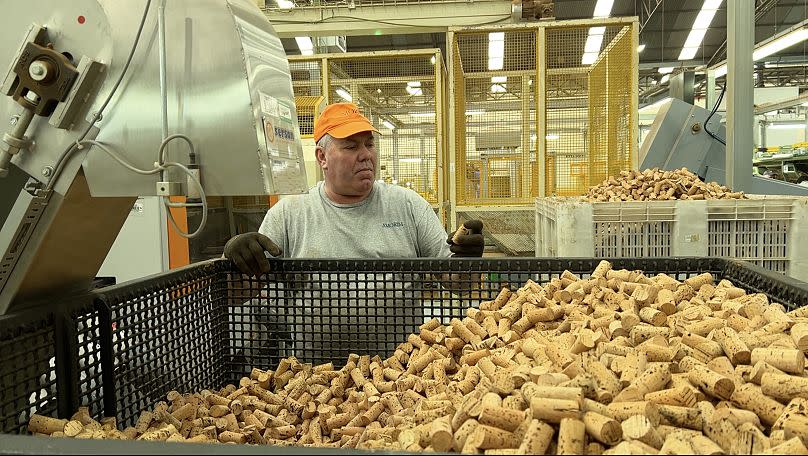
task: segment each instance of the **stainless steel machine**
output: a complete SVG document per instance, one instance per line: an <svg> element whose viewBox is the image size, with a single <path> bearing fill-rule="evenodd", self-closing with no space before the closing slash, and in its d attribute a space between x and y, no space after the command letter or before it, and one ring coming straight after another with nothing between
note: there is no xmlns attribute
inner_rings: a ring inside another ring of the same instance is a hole
<svg viewBox="0 0 808 456"><path fill-rule="evenodd" d="M718 139L725 140L725 128L720 121L720 116L715 115L707 122L709 111L677 99L672 99L661 107L640 150L641 169L656 168L670 170L686 167L706 181L713 181L725 185L726 148ZM749 189L744 189L747 193L754 194L783 195L808 196L808 187L801 186L782 181L753 175ZM752 151L749 150L749 160L752 161Z"/></svg>
<svg viewBox="0 0 808 456"><path fill-rule="evenodd" d="M305 192L306 177L289 70L283 47L262 12L249 0L68 0L42 0L35 3L11 2L5 6L0 38L7 45L0 49L0 66L9 68L1 81L4 98L0 96L0 125L7 125L0 146L0 216L3 222L0 238L0 314L66 294L87 290L138 196L163 196L167 204L206 205L206 197ZM168 203L169 196L186 196L186 203Z"/></svg>

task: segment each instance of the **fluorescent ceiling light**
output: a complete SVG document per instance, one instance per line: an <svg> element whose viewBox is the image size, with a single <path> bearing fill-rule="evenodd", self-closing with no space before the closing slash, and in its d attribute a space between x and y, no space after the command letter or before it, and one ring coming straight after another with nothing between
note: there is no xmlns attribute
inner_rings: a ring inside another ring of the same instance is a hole
<svg viewBox="0 0 808 456"><path fill-rule="evenodd" d="M598 57L598 53L584 53L583 57L582 58L582 65L590 65L594 63L597 59Z"/></svg>
<svg viewBox="0 0 808 456"><path fill-rule="evenodd" d="M504 58L502 57L489 57L488 62L488 67L489 71L503 70Z"/></svg>
<svg viewBox="0 0 808 456"><path fill-rule="evenodd" d="M700 48L698 47L683 47L683 48L679 55L678 60L690 60L694 59Z"/></svg>
<svg viewBox="0 0 808 456"><path fill-rule="evenodd" d="M495 76L491 78L491 82L494 83L506 83L507 81L507 77L505 76Z"/></svg>
<svg viewBox="0 0 808 456"><path fill-rule="evenodd" d="M803 27L795 30L769 42L753 51L753 61L758 61L804 41L808 38L808 28ZM727 64L725 63L720 66L715 68L714 73L716 78L727 75Z"/></svg>
<svg viewBox="0 0 808 456"><path fill-rule="evenodd" d="M407 93L413 96L418 96L423 95L422 89L419 87L411 87L409 85L406 89Z"/></svg>
<svg viewBox="0 0 808 456"><path fill-rule="evenodd" d="M313 55L313 44L311 38L307 36L301 36L299 37L295 37L295 40L300 50L302 55Z"/></svg>
<svg viewBox="0 0 808 456"><path fill-rule="evenodd" d="M705 29L695 29L691 30L685 43L683 48L698 48L701 44L703 40L707 30Z"/></svg>
<svg viewBox="0 0 808 456"><path fill-rule="evenodd" d="M489 71L500 70L503 68L504 58L504 32L493 32L488 35L489 39L488 54L488 67Z"/></svg>
<svg viewBox="0 0 808 456"><path fill-rule="evenodd" d="M395 125L394 125L390 122L387 120L383 120L382 123L387 129L393 130L395 129Z"/></svg>
<svg viewBox="0 0 808 456"><path fill-rule="evenodd" d="M351 94L344 89L342 88L337 88L335 91L340 97L349 102L351 102L352 98Z"/></svg>
<svg viewBox="0 0 808 456"><path fill-rule="evenodd" d="M586 53L599 53L600 51L603 39L603 34L590 34L587 38L584 51Z"/></svg>
<svg viewBox="0 0 808 456"><path fill-rule="evenodd" d="M614 0L598 0L594 10L593 17L609 17L613 6Z"/></svg>
<svg viewBox="0 0 808 456"><path fill-rule="evenodd" d="M767 112L763 115L771 116L779 114L778 113L778 111L769 111L771 112Z"/></svg>
<svg viewBox="0 0 808 456"><path fill-rule="evenodd" d="M545 137L546 140L556 140L560 139L560 136L557 134L547 134Z"/></svg>
<svg viewBox="0 0 808 456"><path fill-rule="evenodd" d="M697 16L694 22L692 29L695 30L704 30L708 29L716 13L716 9L705 9L704 6Z"/></svg>
<svg viewBox="0 0 808 456"><path fill-rule="evenodd" d="M640 53L641 53L645 50L646 46L645 44L640 44L637 48L637 52Z"/></svg>
<svg viewBox="0 0 808 456"><path fill-rule="evenodd" d="M670 76L668 73L661 78L660 83L663 84L668 82L670 78Z"/></svg>
<svg viewBox="0 0 808 456"><path fill-rule="evenodd" d="M507 91L506 88L506 84L502 83L504 84L493 84L490 89L492 93L504 93Z"/></svg>
<svg viewBox="0 0 808 456"><path fill-rule="evenodd" d="M673 67L660 67L658 70L659 74L663 74L663 75L672 73L674 69Z"/></svg>
<svg viewBox="0 0 808 456"><path fill-rule="evenodd" d="M421 163L422 159L420 158L402 158L398 160L400 161L398 162L407 163Z"/></svg>
<svg viewBox="0 0 808 456"><path fill-rule="evenodd" d="M430 59L430 62L433 66L436 62L436 57L434 56L433 55Z"/></svg>
<svg viewBox="0 0 808 456"><path fill-rule="evenodd" d="M705 0L701 10L697 16L690 32L680 53L679 60L692 60L696 55L703 41L705 35L716 13L717 8L721 5L721 0Z"/></svg>
<svg viewBox="0 0 808 456"><path fill-rule="evenodd" d="M808 28L800 28L784 35L776 39L757 49L753 53L753 60L756 61L777 53L781 51L808 39Z"/></svg>
<svg viewBox="0 0 808 456"><path fill-rule="evenodd" d="M409 81L407 84L408 87L421 87L421 82L419 81Z"/></svg>
<svg viewBox="0 0 808 456"><path fill-rule="evenodd" d="M436 113L432 112L426 112L424 113L409 113L410 116L415 117L434 117Z"/></svg>
<svg viewBox="0 0 808 456"><path fill-rule="evenodd" d="M601 35L605 34L606 27L604 26L600 26L596 27L593 27L589 28L588 33L589 36L596 35Z"/></svg>
<svg viewBox="0 0 808 456"><path fill-rule="evenodd" d="M293 1L289 0L277 0L277 4L279 8L284 9L290 9L294 8L295 5Z"/></svg>
<svg viewBox="0 0 808 456"><path fill-rule="evenodd" d="M774 129L801 129L805 128L805 124L770 124L767 128Z"/></svg>

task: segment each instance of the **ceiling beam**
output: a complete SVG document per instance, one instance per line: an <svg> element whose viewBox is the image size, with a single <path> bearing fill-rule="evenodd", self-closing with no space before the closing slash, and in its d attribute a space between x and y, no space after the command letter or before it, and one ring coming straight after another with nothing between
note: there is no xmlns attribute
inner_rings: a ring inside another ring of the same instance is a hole
<svg viewBox="0 0 808 456"><path fill-rule="evenodd" d="M496 24L512 22L512 3L500 0L476 0L474 1L458 1L419 3L376 6L364 6L358 5L352 8L346 5L314 7L299 7L282 10L274 8L263 10L280 38L300 36L377 35L382 34L432 33L446 32L450 26L467 26Z"/></svg>

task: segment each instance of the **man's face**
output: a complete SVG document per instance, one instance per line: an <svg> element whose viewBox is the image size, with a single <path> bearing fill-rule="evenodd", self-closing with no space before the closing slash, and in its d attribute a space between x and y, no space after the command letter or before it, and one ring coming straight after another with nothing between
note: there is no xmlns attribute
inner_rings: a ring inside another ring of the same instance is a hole
<svg viewBox="0 0 808 456"><path fill-rule="evenodd" d="M318 147L316 151L318 161L323 169L325 182L329 185L330 189L341 196L363 196L368 194L373 186L377 158L374 138L372 132L362 132L343 139L333 138L327 145L325 150Z"/></svg>

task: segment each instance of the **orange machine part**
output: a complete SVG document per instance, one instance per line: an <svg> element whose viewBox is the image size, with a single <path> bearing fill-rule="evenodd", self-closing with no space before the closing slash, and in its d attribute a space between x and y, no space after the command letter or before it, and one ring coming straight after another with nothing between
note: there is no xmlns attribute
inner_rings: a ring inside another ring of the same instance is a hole
<svg viewBox="0 0 808 456"><path fill-rule="evenodd" d="M167 221L167 226L169 254L169 269L175 269L190 264L189 245L188 239L181 236L172 227L170 221ZM179 228L184 232L188 232L187 213L186 208L182 207L178 208L169 208L170 211ZM170 197L170 201L182 203L186 201L186 197Z"/></svg>

